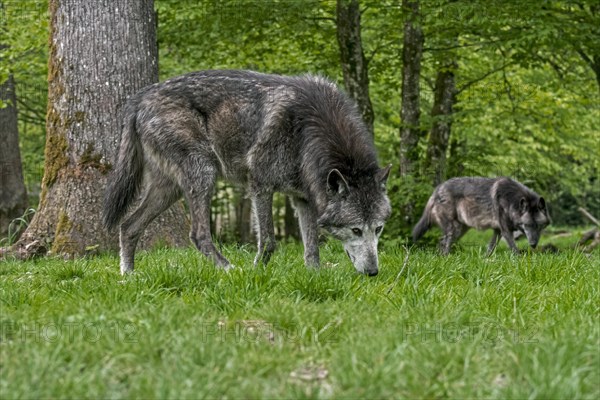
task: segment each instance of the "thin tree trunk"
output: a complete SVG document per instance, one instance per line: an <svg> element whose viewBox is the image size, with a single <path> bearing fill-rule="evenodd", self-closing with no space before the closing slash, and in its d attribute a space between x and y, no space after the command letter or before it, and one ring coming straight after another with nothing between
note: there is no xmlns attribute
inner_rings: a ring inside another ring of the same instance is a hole
<svg viewBox="0 0 600 400"><path fill-rule="evenodd" d="M239 200L236 205L236 231L238 239L241 243L249 243L253 242L252 219L252 207L251 200L246 197L243 191L239 194Z"/></svg>
<svg viewBox="0 0 600 400"><path fill-rule="evenodd" d="M452 135L450 140L449 155L449 159L447 165L448 176L461 176L465 175L465 162L468 154L466 140L463 138L458 139L456 135Z"/></svg>
<svg viewBox="0 0 600 400"><path fill-rule="evenodd" d="M402 71L400 146L399 156L400 160L400 171L401 181L399 189L404 195L399 206L402 217L400 225L403 231L409 232L417 217L415 206L416 200L414 186L417 181L416 168L418 161L418 144L424 133L420 126L420 88L421 60L423 51L424 37L421 25L420 4L418 0L403 0L402 7L405 20L403 32Z"/></svg>
<svg viewBox="0 0 600 400"><path fill-rule="evenodd" d="M436 186L440 183L445 180L447 167L446 154L448 147L451 130L453 107L455 103L456 96L455 75L454 71L458 67L455 61L451 60L441 67L437 74L435 86L434 101L431 114L433 118L433 124L429 136L425 169L431 176L433 185Z"/></svg>
<svg viewBox="0 0 600 400"><path fill-rule="evenodd" d="M15 249L24 256L47 251L72 255L82 254L91 249L117 249L117 234L108 232L102 227L101 218L102 199L108 173L116 156L120 136L121 110L127 98L143 87L158 80L158 69L155 16L152 1L136 0L99 0L92 2L68 2L49 0L50 18L49 83L46 129L45 166L39 210ZM158 242L175 245L186 245L188 241L185 215L181 204L177 203L150 225L140 243L140 248L148 247Z"/></svg>
<svg viewBox="0 0 600 400"><path fill-rule="evenodd" d="M17 112L17 101L13 76L9 75L7 80L0 83L0 129L0 240L10 234L10 240L16 239L21 232L9 232L9 227L12 220L23 215L28 205L27 195L23 177L20 154ZM4 21L0 21L0 35L6 31ZM0 14L4 13L4 4L0 0ZM7 47L5 43L0 43L0 51L5 50Z"/></svg>
<svg viewBox="0 0 600 400"><path fill-rule="evenodd" d="M298 239L300 238L299 225L298 220L296 217L294 208L292 206L290 199L286 195L285 200L284 228L286 238L291 238Z"/></svg>
<svg viewBox="0 0 600 400"><path fill-rule="evenodd" d="M9 226L12 220L22 216L28 205L27 195L23 177L19 145L17 117L16 97L14 81L11 74L8 79L0 85L0 101L5 104L5 108L0 108L0 238L4 238L9 232ZM19 232L11 232L13 241L18 237Z"/></svg>
<svg viewBox="0 0 600 400"><path fill-rule="evenodd" d="M361 15L358 0L337 0L336 15L337 37L340 50L341 63L343 74L345 87L348 93L357 103L363 119L371 133L373 135L374 114L370 98L369 91L368 63L363 52L361 37Z"/></svg>
<svg viewBox="0 0 600 400"><path fill-rule="evenodd" d="M417 145L424 132L420 129L420 87L421 61L423 50L424 36L420 24L419 0L404 0L402 6L406 20L404 26L403 51L402 92L401 119L402 123L400 131L400 171L402 178L411 175L418 160Z"/></svg>

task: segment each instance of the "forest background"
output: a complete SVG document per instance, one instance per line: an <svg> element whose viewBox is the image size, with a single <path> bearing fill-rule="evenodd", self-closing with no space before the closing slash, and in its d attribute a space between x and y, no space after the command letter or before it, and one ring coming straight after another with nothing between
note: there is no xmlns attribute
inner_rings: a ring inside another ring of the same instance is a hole
<svg viewBox="0 0 600 400"><path fill-rule="evenodd" d="M584 222L577 208L582 206L595 215L600 215L599 149L600 133L600 6L594 1L394 1L173 1L155 0L160 79L202 69L238 68L290 75L308 73L324 75L332 79L360 102L366 121L371 124L362 104L372 104L372 126L381 164L393 163L394 167L388 190L396 212L386 227L384 244L402 243L436 183L455 175L512 176L543 195L549 203L554 225L579 225ZM44 168L44 156L48 86L48 4L44 1L3 1L0 10L0 83L6 83L10 75L14 79L24 180L31 209L37 207ZM221 183L213 201L213 231L221 241L251 241L249 208L240 190ZM276 231L279 237L298 235L285 197L275 199ZM362 79L352 83L352 74Z"/></svg>

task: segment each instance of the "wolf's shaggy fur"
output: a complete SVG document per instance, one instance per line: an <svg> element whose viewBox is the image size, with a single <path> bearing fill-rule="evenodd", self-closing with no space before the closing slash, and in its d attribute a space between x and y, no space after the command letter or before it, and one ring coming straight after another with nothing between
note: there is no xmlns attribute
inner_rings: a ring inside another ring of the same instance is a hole
<svg viewBox="0 0 600 400"><path fill-rule="evenodd" d="M448 254L453 243L459 239L469 228L484 229L494 229L494 234L488 246L488 255L493 252L501 236L504 238L513 252L518 253L514 238L514 232L524 232L530 245L536 247L542 230L549 224L550 220L544 199L521 183L505 177L496 178L462 177L451 179L437 186L426 205L423 215L412 231L413 241L417 242L435 222L442 230L443 234L440 245L443 254Z"/></svg>
<svg viewBox="0 0 600 400"><path fill-rule="evenodd" d="M286 77L246 71L197 71L147 87L130 99L125 108L121 145L113 176L106 192L104 219L107 228L113 228L122 221L143 185L145 189L140 206L120 224L121 268L122 273L132 270L136 243L147 224L183 195L189 204L192 222L191 238L200 251L224 268L230 265L213 244L209 226L209 206L216 179L220 177L244 186L252 200L256 217L259 249L255 262L267 263L275 247L272 216L272 197L275 190L291 196L299 218L307 265L319 266L317 241L319 225L341 240L359 272L374 274L378 271L377 242L381 229L391 211L384 187L389 171L378 167L374 143L353 102L326 79L314 76Z"/></svg>

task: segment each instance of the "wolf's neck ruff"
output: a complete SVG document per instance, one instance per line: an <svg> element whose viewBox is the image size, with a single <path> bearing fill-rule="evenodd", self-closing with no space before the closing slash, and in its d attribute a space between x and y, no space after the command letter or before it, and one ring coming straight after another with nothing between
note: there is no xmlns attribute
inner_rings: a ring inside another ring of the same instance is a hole
<svg viewBox="0 0 600 400"><path fill-rule="evenodd" d="M360 186L363 179L373 179L379 170L375 148L372 138L352 101L329 82L317 77L309 76L304 78L306 85L298 86L292 111L297 118L298 129L302 132L302 173L305 181L318 206L321 207L325 203L323 186L330 171L336 169L342 174L350 186Z"/></svg>

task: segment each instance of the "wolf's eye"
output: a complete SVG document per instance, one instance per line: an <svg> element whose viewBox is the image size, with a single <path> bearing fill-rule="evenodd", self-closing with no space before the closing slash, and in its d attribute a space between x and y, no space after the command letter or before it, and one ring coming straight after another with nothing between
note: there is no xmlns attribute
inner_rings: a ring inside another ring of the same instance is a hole
<svg viewBox="0 0 600 400"><path fill-rule="evenodd" d="M384 226L378 226L377 228L376 226L375 233L378 234L382 231L383 227Z"/></svg>
<svg viewBox="0 0 600 400"><path fill-rule="evenodd" d="M352 231L356 236L361 236L362 234L362 233L361 229L357 228L353 228Z"/></svg>

